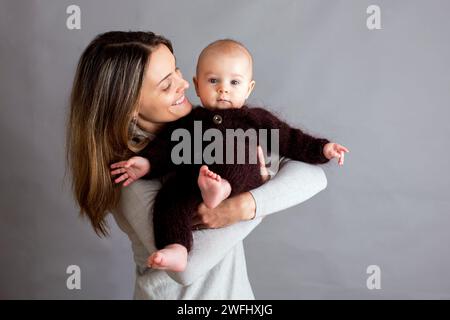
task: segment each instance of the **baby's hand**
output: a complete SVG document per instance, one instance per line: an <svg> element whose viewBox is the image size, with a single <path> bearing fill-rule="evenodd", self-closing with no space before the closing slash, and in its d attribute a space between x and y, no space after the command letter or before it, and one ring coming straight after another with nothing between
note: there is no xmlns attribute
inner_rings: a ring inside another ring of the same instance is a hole
<svg viewBox="0 0 450 320"><path fill-rule="evenodd" d="M142 157L136 156L131 158L127 161L123 161L115 163L111 165L111 169L116 169L111 171L111 175L121 174L122 175L114 180L115 183L119 183L126 179L123 185L125 187L129 185L133 182L137 180L146 174L150 171L150 162L146 159Z"/></svg>
<svg viewBox="0 0 450 320"><path fill-rule="evenodd" d="M326 158L330 160L334 158L338 159L338 164L342 166L344 163L344 152L349 152L349 150L345 147L336 143L328 143L324 146L323 151L323 153Z"/></svg>

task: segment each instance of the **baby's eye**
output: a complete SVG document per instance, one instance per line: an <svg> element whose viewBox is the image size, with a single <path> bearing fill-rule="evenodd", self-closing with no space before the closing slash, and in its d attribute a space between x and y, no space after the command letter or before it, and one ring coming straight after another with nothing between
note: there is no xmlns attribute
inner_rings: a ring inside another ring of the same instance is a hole
<svg viewBox="0 0 450 320"><path fill-rule="evenodd" d="M239 85L239 81L235 80L232 80L231 83L233 85Z"/></svg>
<svg viewBox="0 0 450 320"><path fill-rule="evenodd" d="M219 81L215 78L210 78L208 81L213 84L215 84Z"/></svg>

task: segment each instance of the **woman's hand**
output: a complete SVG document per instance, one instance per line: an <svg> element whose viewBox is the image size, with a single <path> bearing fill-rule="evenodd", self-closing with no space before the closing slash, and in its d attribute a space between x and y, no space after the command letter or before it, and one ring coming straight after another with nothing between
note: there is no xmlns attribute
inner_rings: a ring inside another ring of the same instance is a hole
<svg viewBox="0 0 450 320"><path fill-rule="evenodd" d="M200 204L197 210L197 214L194 218L193 225L194 230L209 228L219 228L227 226L243 220L250 220L254 218L256 211L256 204L254 199L250 192L245 192L222 201L216 208L212 209L208 208L204 203Z"/></svg>
<svg viewBox="0 0 450 320"><path fill-rule="evenodd" d="M124 187L126 187L146 174L150 171L150 162L146 159L142 157L136 156L126 161L117 162L111 165L111 170L112 168L111 174L112 176L116 175L121 174L119 177L114 180L116 184L126 180L123 184Z"/></svg>

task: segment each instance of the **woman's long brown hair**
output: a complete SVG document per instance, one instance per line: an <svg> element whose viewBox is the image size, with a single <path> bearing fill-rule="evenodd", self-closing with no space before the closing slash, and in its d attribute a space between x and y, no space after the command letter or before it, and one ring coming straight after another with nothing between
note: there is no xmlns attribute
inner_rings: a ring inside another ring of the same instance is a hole
<svg viewBox="0 0 450 320"><path fill-rule="evenodd" d="M170 41L151 32L108 32L98 36L90 43L81 56L76 72L70 99L70 112L67 125L67 159L72 178L72 187L75 198L79 206L81 215L88 217L96 233L100 236L108 235L108 229L105 218L107 214L117 206L121 190L113 185L109 165L117 161L126 159L132 154L129 143L131 139L129 132L129 128L134 112L138 109L139 96L148 60L151 53L156 47L162 44L167 46L173 52Z"/></svg>

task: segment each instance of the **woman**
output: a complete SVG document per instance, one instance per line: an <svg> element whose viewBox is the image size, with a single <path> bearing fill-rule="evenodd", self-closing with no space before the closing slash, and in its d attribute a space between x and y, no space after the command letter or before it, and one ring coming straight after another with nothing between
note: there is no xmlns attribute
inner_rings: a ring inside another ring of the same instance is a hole
<svg viewBox="0 0 450 320"><path fill-rule="evenodd" d="M71 99L71 107L68 126L68 158L73 177L73 190L82 215L87 216L98 235L107 235L106 216L111 211L118 225L128 236L132 244L136 266L136 284L134 298L139 299L255 299L248 279L242 240L261 220L264 215L279 211L308 199L326 186L326 178L320 168L288 160L282 160L278 174L269 182L257 189L228 199L214 210L200 204L197 220L200 228L219 228L194 231L194 246L188 257L188 265L184 272L173 273L147 267L146 262L148 256L156 250L154 243L151 210L155 196L161 186L159 181L138 181L126 189L115 188L110 177L110 164L128 158L146 145L166 123L179 119L189 113L193 107L183 94L189 85L183 78L175 63L175 59L170 41L150 32L108 32L97 37L90 43L82 55L76 72Z"/></svg>

